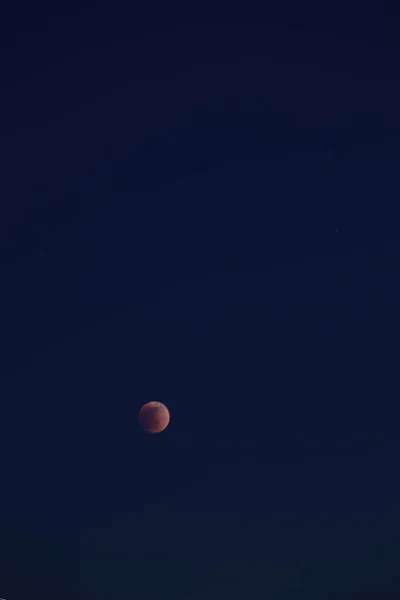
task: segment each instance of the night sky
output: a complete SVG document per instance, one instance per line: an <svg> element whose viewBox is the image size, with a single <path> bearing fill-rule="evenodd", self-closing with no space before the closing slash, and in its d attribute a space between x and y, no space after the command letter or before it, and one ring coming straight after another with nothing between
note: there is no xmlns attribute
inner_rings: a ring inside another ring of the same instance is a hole
<svg viewBox="0 0 400 600"><path fill-rule="evenodd" d="M28 6L9 1L1 18L0 99L0 596L7 599L264 600L391 600L400 597L400 412L399 405L400 209L400 48L395 13L317 14L287 10L242 23L238 16L200 23L194 15L125 11L85 5L65 11L54 2ZM136 420L141 405L152 400L164 402L171 412L170 426L158 436L144 433Z"/></svg>

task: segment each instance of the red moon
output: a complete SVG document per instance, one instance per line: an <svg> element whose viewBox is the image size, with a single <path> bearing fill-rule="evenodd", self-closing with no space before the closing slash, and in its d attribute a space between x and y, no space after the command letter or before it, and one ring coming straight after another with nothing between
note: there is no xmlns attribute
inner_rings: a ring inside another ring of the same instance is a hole
<svg viewBox="0 0 400 600"><path fill-rule="evenodd" d="M168 408L160 402L154 401L144 404L140 409L138 418L141 426L147 433L159 433L166 429L170 420L170 414Z"/></svg>

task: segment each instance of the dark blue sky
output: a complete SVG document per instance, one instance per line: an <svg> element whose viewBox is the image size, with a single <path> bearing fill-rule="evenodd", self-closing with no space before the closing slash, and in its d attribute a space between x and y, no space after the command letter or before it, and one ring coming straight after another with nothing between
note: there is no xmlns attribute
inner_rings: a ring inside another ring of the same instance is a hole
<svg viewBox="0 0 400 600"><path fill-rule="evenodd" d="M1 86L0 331L0 447L2 456L0 476L0 596L7 598L114 598L209 600L225 598L345 599L398 598L400 541L398 463L400 455L398 398L399 278L400 117L399 50L392 32L393 15L363 15L363 20L320 14L321 22L296 15L258 19L258 24L158 24L146 15L79 12L68 16L47 7L24 9L20 3L8 3ZM147 436L137 425L137 411L148 400L164 401L171 410L171 426L160 436Z"/></svg>

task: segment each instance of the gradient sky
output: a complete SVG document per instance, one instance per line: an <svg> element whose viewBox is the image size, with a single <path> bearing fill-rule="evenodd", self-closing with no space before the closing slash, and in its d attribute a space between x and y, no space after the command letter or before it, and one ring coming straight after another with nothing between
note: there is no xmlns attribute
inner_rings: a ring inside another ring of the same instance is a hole
<svg viewBox="0 0 400 600"><path fill-rule="evenodd" d="M229 25L159 24L146 15L108 13L100 7L94 21L84 6L75 16L10 3L0 98L3 116L1 144L0 275L1 280L0 469L0 594L8 599L32 598L219 600L223 599L390 599L399 597L400 526L398 368L400 254L396 203L400 195L399 51L389 15L363 15L362 23L329 15L264 17L258 24ZM167 403L172 419L164 434L148 436L136 424L139 407L151 399Z"/></svg>

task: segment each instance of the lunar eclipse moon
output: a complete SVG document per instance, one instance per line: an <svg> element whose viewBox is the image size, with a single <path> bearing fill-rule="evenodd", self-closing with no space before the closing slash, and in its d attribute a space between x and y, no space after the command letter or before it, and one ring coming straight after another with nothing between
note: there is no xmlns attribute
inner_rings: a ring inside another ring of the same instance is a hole
<svg viewBox="0 0 400 600"><path fill-rule="evenodd" d="M170 420L170 414L168 408L160 402L155 401L151 401L142 406L139 412L138 419L141 426L146 432L155 434L164 431L168 425Z"/></svg>

